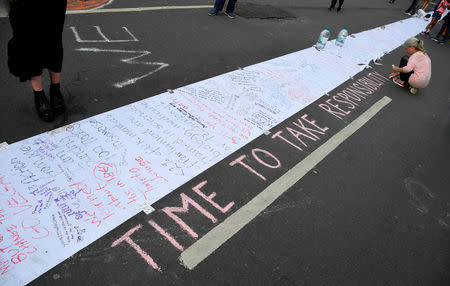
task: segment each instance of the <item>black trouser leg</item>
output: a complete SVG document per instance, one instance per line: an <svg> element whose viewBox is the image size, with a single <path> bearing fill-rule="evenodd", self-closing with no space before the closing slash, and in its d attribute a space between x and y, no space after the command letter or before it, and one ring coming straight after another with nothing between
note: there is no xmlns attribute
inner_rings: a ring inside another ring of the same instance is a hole
<svg viewBox="0 0 450 286"><path fill-rule="evenodd" d="M339 0L339 4L338 8L340 9L342 6L344 2L344 0Z"/></svg>
<svg viewBox="0 0 450 286"><path fill-rule="evenodd" d="M400 73L400 79L405 82L407 86L409 85L408 82L409 78L413 72L412 70L411 72L407 73ZM400 61L400 65L399 66L400 68L404 67L408 64L409 56L403 56Z"/></svg>
<svg viewBox="0 0 450 286"><path fill-rule="evenodd" d="M418 0L413 0L412 4L411 5L405 12L407 13L411 12L409 13L414 14L416 13L417 6L418 4Z"/></svg>
<svg viewBox="0 0 450 286"><path fill-rule="evenodd" d="M233 14L235 7L235 5L237 0L229 0L228 3L226 10L226 12L232 12Z"/></svg>
<svg viewBox="0 0 450 286"><path fill-rule="evenodd" d="M333 8L334 9L337 2L337 0L332 0L331 3L330 8Z"/></svg>

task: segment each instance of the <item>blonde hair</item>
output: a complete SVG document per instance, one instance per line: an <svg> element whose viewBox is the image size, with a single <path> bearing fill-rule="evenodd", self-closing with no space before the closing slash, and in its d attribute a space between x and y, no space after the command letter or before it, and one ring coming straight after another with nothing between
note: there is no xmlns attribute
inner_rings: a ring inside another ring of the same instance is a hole
<svg viewBox="0 0 450 286"><path fill-rule="evenodd" d="M418 39L414 37L412 37L405 41L404 46L409 47L414 47L415 49L424 53L426 53L425 49L424 48L424 43L423 41Z"/></svg>

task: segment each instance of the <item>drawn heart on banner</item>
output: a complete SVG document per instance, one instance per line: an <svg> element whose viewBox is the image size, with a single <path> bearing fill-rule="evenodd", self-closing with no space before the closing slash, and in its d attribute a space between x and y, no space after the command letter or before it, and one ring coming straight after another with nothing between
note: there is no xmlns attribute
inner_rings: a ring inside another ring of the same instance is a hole
<svg viewBox="0 0 450 286"><path fill-rule="evenodd" d="M67 10L85 10L99 7L103 5L108 4L114 0L68 0L67 5Z"/></svg>

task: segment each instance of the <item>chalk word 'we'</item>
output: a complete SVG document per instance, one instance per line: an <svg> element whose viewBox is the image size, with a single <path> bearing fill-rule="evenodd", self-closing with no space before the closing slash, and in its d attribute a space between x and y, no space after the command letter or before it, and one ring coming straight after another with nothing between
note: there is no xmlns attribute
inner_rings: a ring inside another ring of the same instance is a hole
<svg viewBox="0 0 450 286"><path fill-rule="evenodd" d="M102 39L92 40L83 40L78 33L76 28L72 26L70 28L72 31L74 35L77 42L82 43L92 42L101 43L108 43L129 42L136 42L140 41L125 27L121 28L131 37L127 39L112 40L106 37L101 30L99 26L93 26L97 31L97 32Z"/></svg>

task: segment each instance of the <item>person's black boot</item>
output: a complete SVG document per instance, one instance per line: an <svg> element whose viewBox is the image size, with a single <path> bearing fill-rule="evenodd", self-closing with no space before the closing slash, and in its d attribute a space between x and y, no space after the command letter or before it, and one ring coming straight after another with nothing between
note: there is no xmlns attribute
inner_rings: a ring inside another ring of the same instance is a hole
<svg viewBox="0 0 450 286"><path fill-rule="evenodd" d="M55 116L50 104L46 96L44 91L43 90L41 91L34 91L35 102L35 106L38 114L39 116L43 121L50 122L54 120Z"/></svg>
<svg viewBox="0 0 450 286"><path fill-rule="evenodd" d="M56 113L60 114L64 113L65 109L65 106L64 99L61 93L60 88L60 84L53 84L53 82L50 86L50 102L51 106Z"/></svg>

